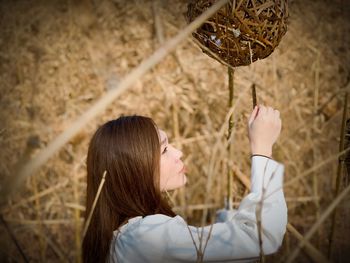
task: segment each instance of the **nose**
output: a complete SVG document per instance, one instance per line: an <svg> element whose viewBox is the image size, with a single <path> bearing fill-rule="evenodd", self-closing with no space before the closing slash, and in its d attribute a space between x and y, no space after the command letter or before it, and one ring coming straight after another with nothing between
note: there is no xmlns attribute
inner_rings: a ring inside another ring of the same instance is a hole
<svg viewBox="0 0 350 263"><path fill-rule="evenodd" d="M175 151L175 156L177 161L181 161L180 160L183 155L182 151L174 147L173 148Z"/></svg>

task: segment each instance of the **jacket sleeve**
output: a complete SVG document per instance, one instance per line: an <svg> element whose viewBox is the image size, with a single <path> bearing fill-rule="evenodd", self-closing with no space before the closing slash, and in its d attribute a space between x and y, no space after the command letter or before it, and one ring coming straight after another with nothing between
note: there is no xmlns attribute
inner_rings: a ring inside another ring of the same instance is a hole
<svg viewBox="0 0 350 263"><path fill-rule="evenodd" d="M124 236L126 242L128 238L133 240L131 251L138 254L144 261L157 262L153 259L160 259L166 262L196 261L199 249L204 255L204 262L247 259L259 258L260 250L257 218L261 217L262 250L264 254L270 254L276 252L282 243L286 228L287 220L287 209L283 191L283 182L284 166L274 160L260 156L252 156L251 183L251 192L242 200L238 209L231 213L227 214L225 219L211 226L201 227L188 226L184 220L179 216L172 218L162 215L154 215L143 218L129 236Z"/></svg>

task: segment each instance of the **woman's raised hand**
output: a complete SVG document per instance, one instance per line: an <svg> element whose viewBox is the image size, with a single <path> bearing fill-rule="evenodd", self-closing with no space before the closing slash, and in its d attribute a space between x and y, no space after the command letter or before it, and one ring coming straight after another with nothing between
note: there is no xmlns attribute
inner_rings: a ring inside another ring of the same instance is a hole
<svg viewBox="0 0 350 263"><path fill-rule="evenodd" d="M265 155L271 157L273 144L275 143L281 131L281 125L280 112L270 107L266 107L261 105L255 107L250 116L248 122L248 132L251 150L251 154L258 154Z"/></svg>

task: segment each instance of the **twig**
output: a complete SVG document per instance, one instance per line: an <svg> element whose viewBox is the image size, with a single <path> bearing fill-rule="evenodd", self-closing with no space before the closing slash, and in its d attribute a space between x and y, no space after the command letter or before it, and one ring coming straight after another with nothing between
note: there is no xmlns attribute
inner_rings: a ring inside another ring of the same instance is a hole
<svg viewBox="0 0 350 263"><path fill-rule="evenodd" d="M305 249L307 254L311 257L314 262L321 263L327 263L329 262L325 256L318 250L308 241L307 242L306 240L304 249ZM302 242L303 238L303 234L302 236L291 224L288 224L287 227L288 231L290 231L290 233L300 241L298 242Z"/></svg>
<svg viewBox="0 0 350 263"><path fill-rule="evenodd" d="M196 250L197 256L197 261L200 257L200 251L196 243L191 230L188 225L187 223L186 225L189 231L193 244Z"/></svg>
<svg viewBox="0 0 350 263"><path fill-rule="evenodd" d="M350 146L342 151L330 157L324 161L321 162L315 165L298 176L297 176L292 179L291 179L284 184L284 187L291 185L291 184L300 179L307 176L308 175L314 171L335 160L339 158L338 157L350 151Z"/></svg>
<svg viewBox="0 0 350 263"><path fill-rule="evenodd" d="M226 66L230 68L230 66L233 70L233 67L229 64L223 60L215 53L205 46L200 42L196 39L192 39L194 43L195 43L202 48L205 52L206 53L211 56L219 62Z"/></svg>
<svg viewBox="0 0 350 263"><path fill-rule="evenodd" d="M158 11L157 3L155 0L152 4L152 11L154 19L154 28L159 45L164 43L164 32L162 22L158 14L159 9Z"/></svg>
<svg viewBox="0 0 350 263"><path fill-rule="evenodd" d="M8 220L7 218L7 222L14 224L25 225L38 225L39 223L45 225L71 225L74 223L73 219L68 219L64 218L60 219L45 219L40 222L36 221L38 220L19 219L13 219L9 218ZM83 220L84 219L80 219L81 223Z"/></svg>
<svg viewBox="0 0 350 263"><path fill-rule="evenodd" d="M76 263L81 263L81 258L82 260L81 253L81 234L80 236L81 230L80 213L80 209L75 208L74 210L75 228L75 243L76 247L75 251ZM77 165L74 170L73 175L73 191L74 199L76 203L79 203L79 195L78 184L77 171L79 166L81 165Z"/></svg>
<svg viewBox="0 0 350 263"><path fill-rule="evenodd" d="M266 189L264 185L266 171L269 160L268 160L265 165L264 167L263 178L263 184L262 191L261 200L259 200L258 204L257 204L255 213L256 215L258 232L259 246L259 254L260 262L264 263L265 261L265 256L263 250L262 231L263 231L262 226L262 219L263 201L266 194ZM268 185L271 181L271 180L275 175L277 168L276 168L269 180L268 183Z"/></svg>
<svg viewBox="0 0 350 263"><path fill-rule="evenodd" d="M317 51L317 56L314 66L315 64L315 74L314 95L314 103L313 108L315 115L313 116L317 116L317 112L319 96L319 58L320 54L318 50ZM318 184L319 186L318 178L317 174L314 172L312 176L312 183L313 191L315 198L315 202L314 202L316 210L316 220L318 220L320 215L320 204L317 198L318 196ZM317 130L317 118L313 118L313 130L310 130L310 137L314 138L311 133ZM317 158L317 148L315 147L312 152L313 158L313 162L316 162ZM320 247L321 243L321 230L320 228L317 234L319 235L315 238L318 240L318 247Z"/></svg>
<svg viewBox="0 0 350 263"><path fill-rule="evenodd" d="M345 132L346 126L347 112L348 96L348 92L346 92L345 95L344 101L343 114L341 126L341 130L339 148L339 152L341 152L344 150L345 140ZM340 155L337 170L336 180L336 184L335 197L339 194L343 171L344 163L345 159L345 155ZM335 231L336 219L337 213L337 209L335 209L332 216L331 229L329 236L328 257L330 260L332 253L332 249Z"/></svg>
<svg viewBox="0 0 350 263"><path fill-rule="evenodd" d="M233 195L232 191L233 183L233 171L232 169L228 169L227 174L227 183L228 181L227 188L227 201L226 205L227 205L226 209L231 210L232 210ZM234 93L234 71L235 70L230 67L228 67L228 77L229 81L228 85L229 91L229 101L228 105L230 109L233 105ZM232 113L229 118L228 125L228 135L227 133L228 148L229 158L231 159L233 154L232 153L233 149L231 140L231 136L233 127L233 113Z"/></svg>
<svg viewBox="0 0 350 263"><path fill-rule="evenodd" d="M320 115L325 107L335 98L340 94L344 92L350 92L350 81L348 82L347 82L343 88L341 88L335 92L334 93L334 94L330 96L328 100L321 105L317 110L315 114L315 112L311 115L307 117L304 121L305 122L300 123L300 125L296 126L290 133L290 135L283 137L285 138L280 141L281 144L284 144L285 140L294 137L300 130L303 127L308 123L316 116Z"/></svg>
<svg viewBox="0 0 350 263"><path fill-rule="evenodd" d="M256 90L256 86L254 82L251 87L252 89L252 95L253 109L254 109L257 104Z"/></svg>
<svg viewBox="0 0 350 263"><path fill-rule="evenodd" d="M15 244L22 257L25 262L29 262L29 261L25 255L18 242L15 236L10 228L7 224L5 220L2 215L1 213L0 215L0 220L1 222L5 227L8 233Z"/></svg>
<svg viewBox="0 0 350 263"><path fill-rule="evenodd" d="M41 198L55 191L60 188L64 187L69 183L69 179L66 179L59 183L32 196L22 199L18 202L12 205L4 206L2 209L2 213L5 213L24 205L28 203L36 200L36 198Z"/></svg>
<svg viewBox="0 0 350 263"><path fill-rule="evenodd" d="M265 256L263 250L262 231L263 231L262 226L262 216L263 202L263 198L260 198L262 199L258 202L255 213L256 215L258 232L259 248L259 258L261 263L264 263L265 261ZM265 195L265 188L263 188L262 197Z"/></svg>
<svg viewBox="0 0 350 263"><path fill-rule="evenodd" d="M99 197L103 186L105 182L105 179L107 171L104 171L102 178L100 183L92 206L86 221L84 227L82 236L83 238L81 239L84 239L85 236L91 220L92 216L93 213Z"/></svg>
<svg viewBox="0 0 350 263"><path fill-rule="evenodd" d="M178 104L176 100L172 105L173 125L173 130L175 139L177 140L176 144L175 144L178 149L181 149L181 145L179 141L180 135L179 123L179 119ZM186 216L185 212L186 206L185 192L185 188L183 187L179 189L178 190L180 198L180 203L181 207L184 207L184 210L180 212L184 217L185 221L186 220Z"/></svg>
<svg viewBox="0 0 350 263"><path fill-rule="evenodd" d="M248 41L248 44L250 56L250 64L254 63L253 62L252 58L253 56L251 48L251 43L252 42ZM260 42L256 40L256 41L260 43ZM263 46L265 47L264 44Z"/></svg>
<svg viewBox="0 0 350 263"><path fill-rule="evenodd" d="M208 242L211 236L212 230L214 226L215 225L211 224L207 239L206 238L206 242L204 246L202 256L203 256L202 260L204 260L204 257L205 251L207 247Z"/></svg>
<svg viewBox="0 0 350 263"><path fill-rule="evenodd" d="M32 177L32 186L34 191L35 199L35 208L38 224L38 234L37 232L38 237L40 254L40 262L44 262L46 246L44 239L44 234L42 222L42 218L40 208L40 200L38 196L38 189L36 177L34 177L36 176Z"/></svg>
<svg viewBox="0 0 350 263"><path fill-rule="evenodd" d="M53 240L50 239L48 235L43 235L43 237L48 245L59 258L60 262L70 262L68 257L67 255L62 249L58 243ZM33 231L35 235L39 236L41 235L37 229L37 227L32 225L33 226L29 226L30 230L32 230Z"/></svg>

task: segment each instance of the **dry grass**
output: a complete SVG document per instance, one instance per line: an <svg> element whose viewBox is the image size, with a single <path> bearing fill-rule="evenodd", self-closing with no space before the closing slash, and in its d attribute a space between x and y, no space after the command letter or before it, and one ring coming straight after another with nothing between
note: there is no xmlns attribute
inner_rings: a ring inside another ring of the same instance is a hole
<svg viewBox="0 0 350 263"><path fill-rule="evenodd" d="M290 6L290 23L288 31L280 45L271 56L248 67L236 68L235 73L235 92L233 109L234 127L232 137L234 159L228 159L226 135L228 117L230 112L228 108L227 68L202 53L193 40L188 39L124 93L101 114L95 118L30 178L25 183L1 209L1 213L8 224L26 256L32 261L77 261L79 237L83 224L85 181L85 156L89 139L98 125L121 114L144 114L152 117L184 152L184 160L188 167L189 182L185 190L172 193L176 208L191 224L200 225L205 210L209 221L216 208L223 207L227 182L227 166L231 166L234 171L233 191L235 207L248 191L247 179L250 172L250 162L246 123L252 106L250 90L252 83L256 83L258 102L280 109L282 119L282 133L274 149L274 158L285 164L285 192L289 211L288 218L291 225L278 255L266 258L267 262L278 262L281 258L286 259L302 240L298 234L305 236L309 229L318 228L308 239L305 250L297 254L296 262L309 262L312 255L326 255L330 218L315 226L334 199L343 96L349 80L349 24L346 20L350 12L337 1L330 5L325 1L315 2L291 1ZM96 9L75 1L42 1L35 4L25 1L1 2L0 73L1 82L0 93L1 117L0 136L0 159L1 187L30 158L35 156L137 66L157 49L162 41L175 36L186 25L183 13L187 10L184 2L165 1L154 4L150 1L105 1L100 2ZM343 202L338 202L333 261L344 262L350 245L349 196L345 196ZM1 227L0 262L20 260L20 254L2 225ZM157 25L153 25L155 10Z"/></svg>

